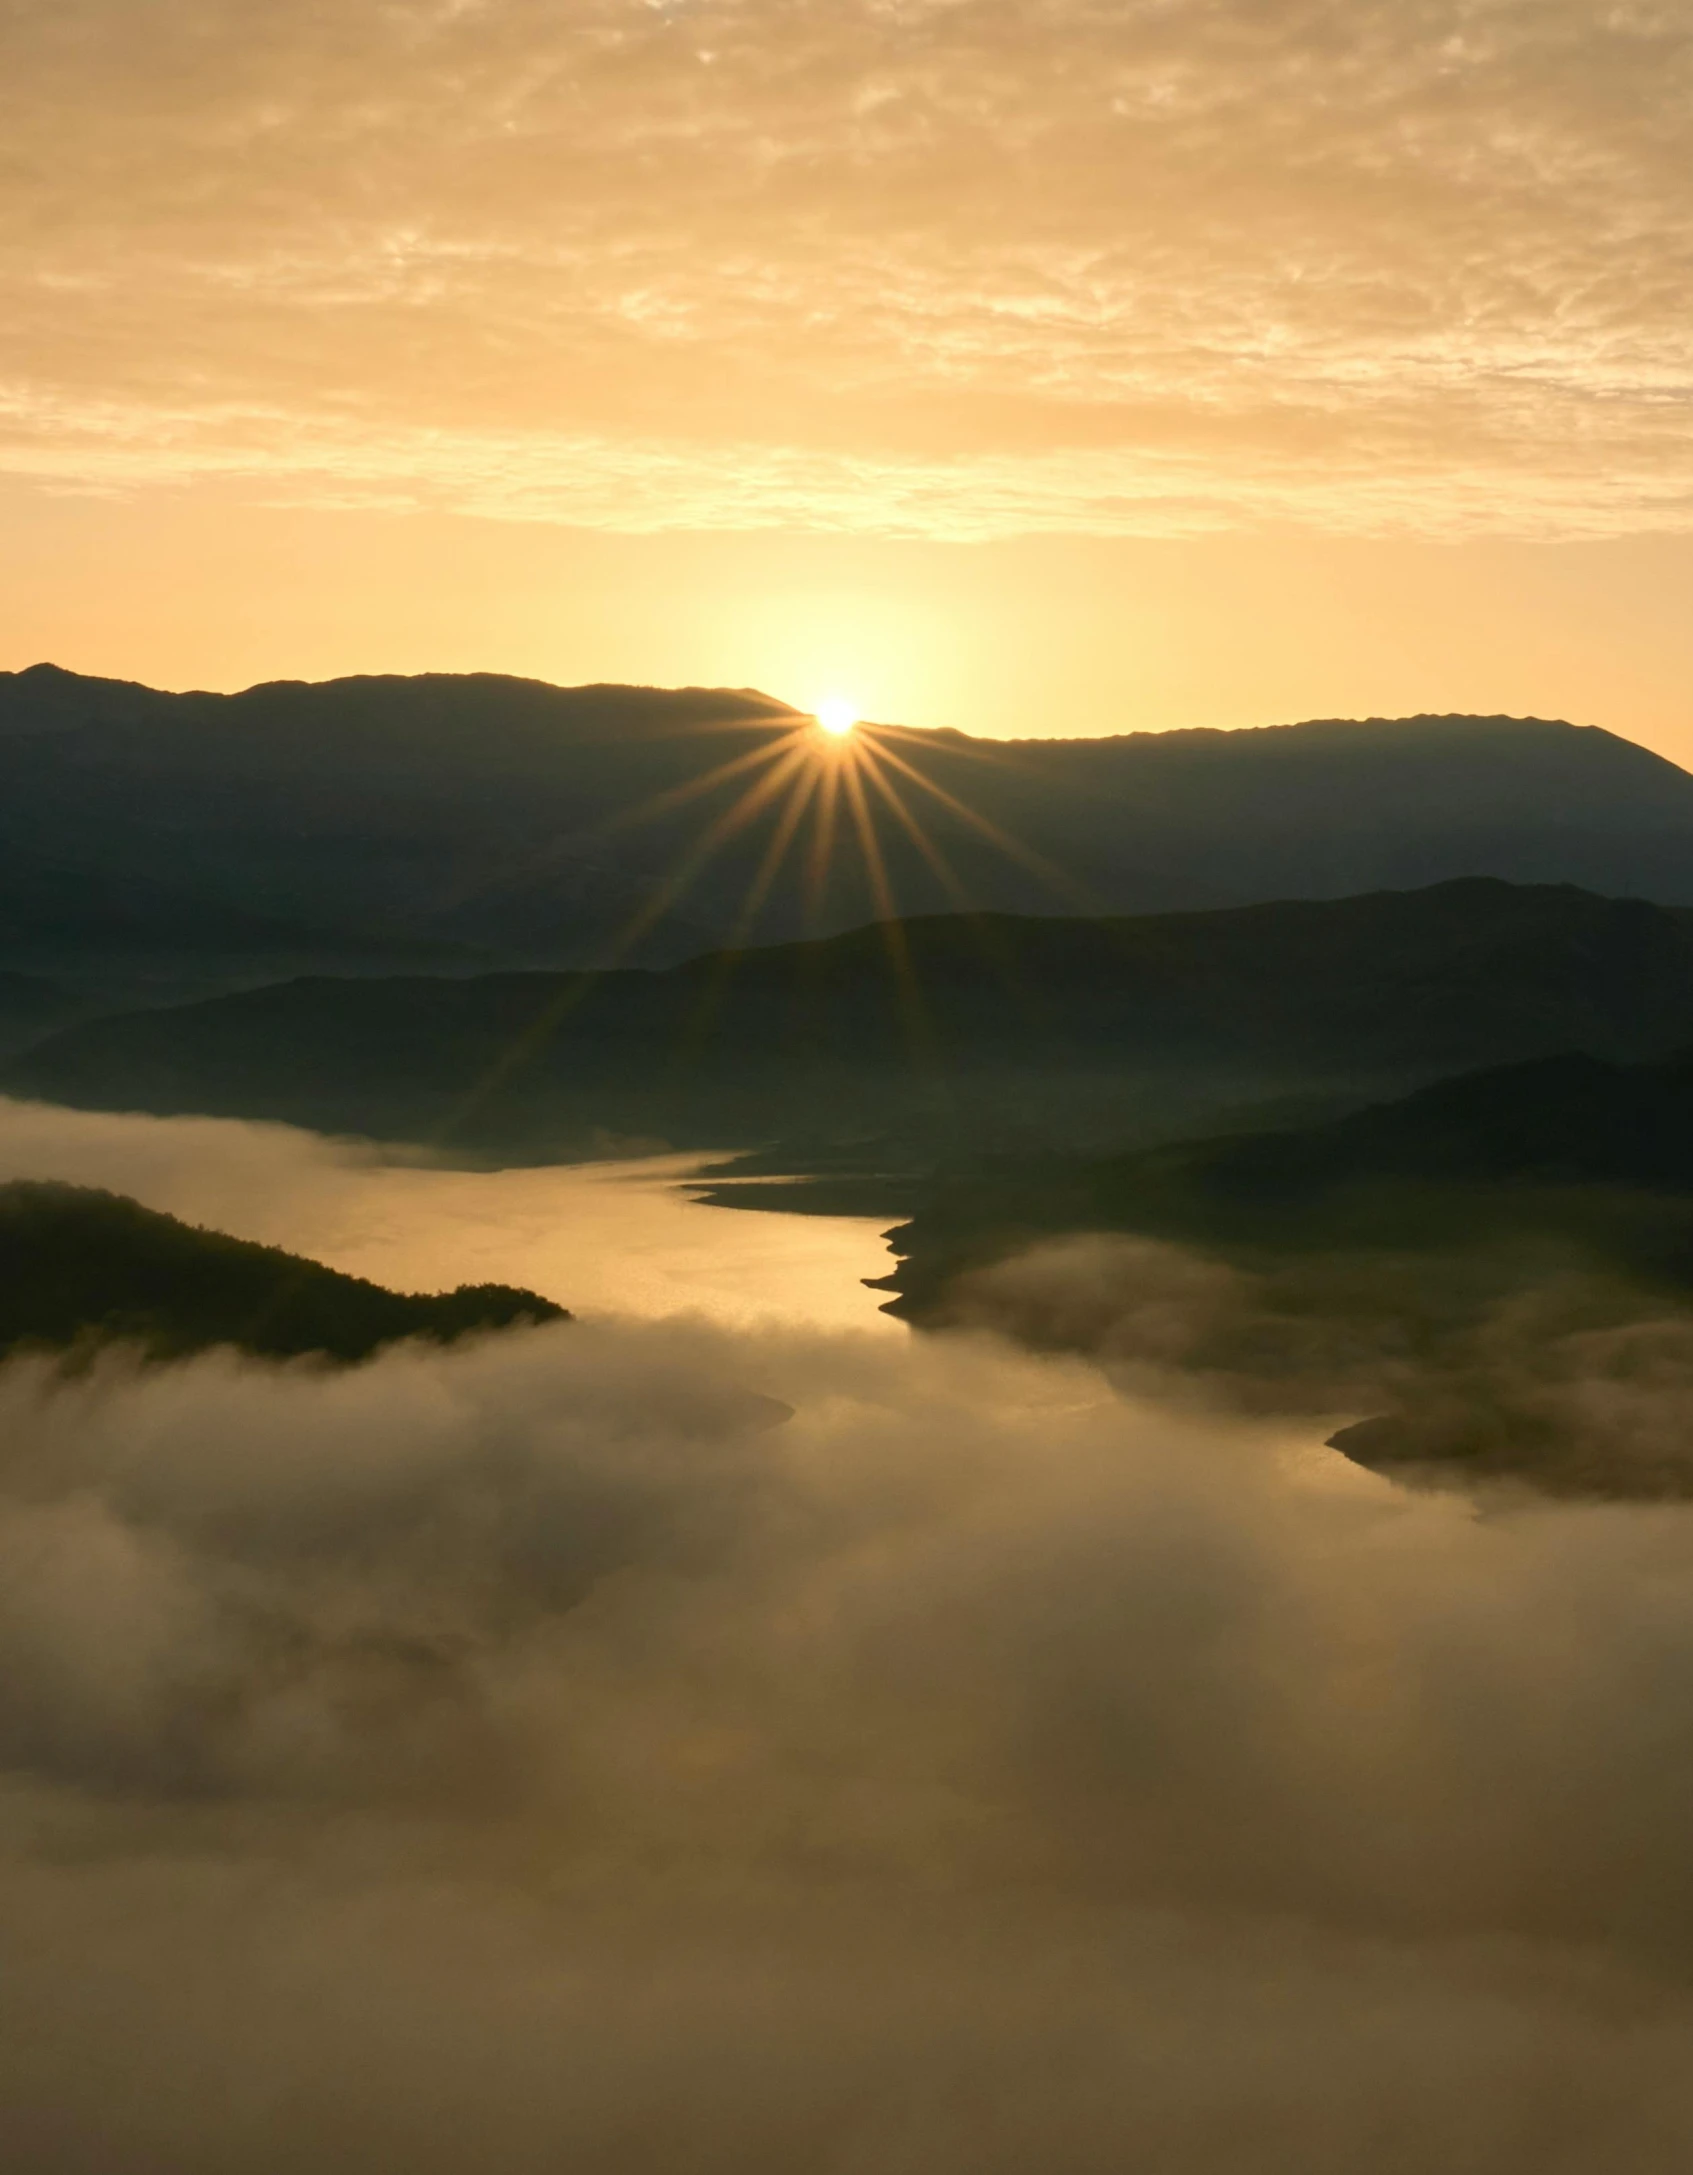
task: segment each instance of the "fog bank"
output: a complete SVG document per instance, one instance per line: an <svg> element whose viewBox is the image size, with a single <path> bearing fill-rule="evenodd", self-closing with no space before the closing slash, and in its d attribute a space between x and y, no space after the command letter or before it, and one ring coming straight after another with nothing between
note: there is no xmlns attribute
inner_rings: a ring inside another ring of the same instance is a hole
<svg viewBox="0 0 1693 2175"><path fill-rule="evenodd" d="M957 1277L944 1294L942 1320L1042 1348L1087 1352L1127 1391L1203 1412L1344 1417L1347 1445L1412 1484L1467 1488L1494 1502L1503 1487L1611 1501L1693 1500L1693 1317L1686 1290L1632 1276L1591 1248L1546 1232L1448 1234L1438 1246L1311 1245L1292 1226L1280 1255L1232 1262L1135 1234L1083 1234L1048 1240Z"/></svg>
<svg viewBox="0 0 1693 2175"><path fill-rule="evenodd" d="M692 1310L738 1324L772 1319L894 1331L861 1281L887 1267L879 1219L713 1212L692 1202L680 1182L710 1157L674 1156L502 1170L461 1170L385 1145L327 1138L283 1125L221 1119L93 1113L0 1098L0 1181L16 1177L60 1179L112 1189L189 1221L282 1247L401 1291L451 1289L462 1283L499 1282L537 1291L576 1312L663 1315Z"/></svg>
<svg viewBox="0 0 1693 2175"><path fill-rule="evenodd" d="M12 2164L79 2171L602 2170L1050 2170L1549 2171L1679 2168L1693 2102L1693 1879L1683 1839L1693 1744L1678 1720L1693 1690L1693 1516L1678 1507L1497 1509L1402 1494L1316 1450L1306 1424L1230 1421L1119 1394L1096 1370L996 1345L694 1323L582 1323L446 1353L404 1349L340 1376L212 1359L139 1377L118 1360L68 1386L17 1363L0 1376L0 1916L11 2021L0 2052L0 2149Z"/></svg>

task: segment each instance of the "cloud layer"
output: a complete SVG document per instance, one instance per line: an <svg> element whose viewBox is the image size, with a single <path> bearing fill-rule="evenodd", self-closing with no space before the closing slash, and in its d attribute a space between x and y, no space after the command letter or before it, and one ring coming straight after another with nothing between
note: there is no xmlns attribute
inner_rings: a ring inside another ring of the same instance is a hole
<svg viewBox="0 0 1693 2175"><path fill-rule="evenodd" d="M0 259L6 338L0 456L16 472L83 487L230 475L275 497L438 506L634 529L800 525L948 536L1064 531L1164 533L1289 519L1345 530L1599 535L1687 525L1693 493L1685 291L1693 265L1693 200L1683 150L1693 39L1683 9L1577 0L1112 0L613 0L251 9L232 0L21 0L0 31L10 177Z"/></svg>
<svg viewBox="0 0 1693 2175"><path fill-rule="evenodd" d="M12 2028L0 2053L0 2145L11 2165L326 2174L381 2162L437 2170L1011 2170L1097 2175L1128 2162L1210 2170L1556 2175L1679 2166L1689 2116L1693 1894L1684 1843L1693 1652L1693 1516L1674 1508L1474 1516L1312 1460L1306 1435L1201 1422L1121 1399L1092 1371L994 1347L656 1324L529 1332L454 1355L402 1351L338 1378L208 1362L142 1379L112 1368L57 1390L28 1365L0 1374L0 1911Z"/></svg>
<svg viewBox="0 0 1693 2175"><path fill-rule="evenodd" d="M1682 1297L1653 1282L1632 1279L1583 1244L1541 1233L1490 1240L1476 1229L1422 1249L1298 1244L1292 1230L1280 1258L1239 1266L1167 1243L1124 1235L1067 1237L1045 1242L955 1279L935 1311L941 1321L993 1331L1034 1347L1089 1353L1126 1390L1233 1413L1369 1416L1346 1440L1362 1455L1370 1442L1411 1480L1491 1492L1503 1483L1610 1500L1693 1499L1693 1449L1686 1418L1693 1392L1693 1322Z"/></svg>
<svg viewBox="0 0 1693 2175"><path fill-rule="evenodd" d="M589 1320L449 1351L401 1349L342 1374L208 1359L139 1373L119 1354L69 1382L26 1360L0 1369L0 2158L71 2175L343 2175L375 2165L494 2175L792 2175L1096 2175L1164 2163L1192 2175L1576 2175L1679 2172L1693 2109L1693 1890L1684 1833L1693 1769L1693 1507L1405 1495L1318 1447L1340 1400L1398 1396L1418 1370L1355 1344L1356 1275L1284 1287L1163 1247L1086 1239L983 1273L963 1299L978 1319L1097 1343L1105 1368L1020 1353L985 1331L935 1338L686 1320ZM0 1161L102 1181L239 1229L380 1234L396 1213L359 1152L273 1128L5 1108ZM1549 1274L1535 1305L1477 1323L1477 1375L1570 1410L1613 1460L1679 1456L1691 1366L1684 1324L1607 1321L1616 1294ZM458 1245L528 1245L523 1224L476 1226L453 1191L437 1207ZM731 1245L754 1219L690 1210ZM477 1174L392 1171L450 1187Z"/></svg>

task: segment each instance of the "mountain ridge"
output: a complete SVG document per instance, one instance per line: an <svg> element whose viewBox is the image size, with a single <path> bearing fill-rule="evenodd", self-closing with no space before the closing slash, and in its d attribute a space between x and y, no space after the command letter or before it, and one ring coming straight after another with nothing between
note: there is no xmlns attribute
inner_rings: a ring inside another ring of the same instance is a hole
<svg viewBox="0 0 1693 2175"><path fill-rule="evenodd" d="M1693 1498L1693 1465L1683 1429L1632 1423L1629 1403L1644 1384L1682 1380L1693 1269L1693 1048L1654 1063L1620 1064L1575 1052L1469 1073L1317 1126L1224 1135L1101 1159L1051 1154L989 1161L931 1184L915 1213L886 1235L897 1266L870 1286L892 1294L886 1310L922 1329L990 1327L1040 1348L1080 1350L1130 1370L1174 1367L1243 1410L1361 1414L1327 1439L1350 1459L1396 1479L1445 1487L1531 1486L1554 1494L1648 1500Z"/></svg>
<svg viewBox="0 0 1693 2175"><path fill-rule="evenodd" d="M1294 896L1333 898L1483 875L1693 904L1693 775L1602 728L1552 720L1441 716L1006 740L867 724L852 743L878 772L857 810L819 789L775 864L782 796L736 814L747 784L819 750L806 717L758 690L566 687L499 674L359 675L322 683L274 680L234 694L164 691L39 666L0 677L0 853L114 887L160 885L202 904L208 923L240 913L317 932L344 956L423 945L503 969L672 964L710 947L822 937L885 916L889 896L903 917L972 908L1014 914L1197 912ZM149 962L118 962L138 985L191 981L194 946L161 937ZM226 953L200 962L206 992L270 976ZM0 941L0 967L56 973L48 928L31 956ZM880 833L874 869L857 833L860 815Z"/></svg>
<svg viewBox="0 0 1693 2175"><path fill-rule="evenodd" d="M707 955L674 967L590 973L298 980L193 1004L88 1021L49 1036L0 1070L6 1091L89 1106L271 1118L315 1128L534 1157L587 1152L601 1135L724 1149L801 1136L877 1135L984 1147L1068 1133L1079 1144L1199 1130L1222 1109L1271 1096L1319 1094L1359 1101L1472 1067L1585 1047L1599 1057L1643 1058L1693 1038L1693 911L1554 888L1464 878L1422 891L1146 917L925 916L806 943Z"/></svg>

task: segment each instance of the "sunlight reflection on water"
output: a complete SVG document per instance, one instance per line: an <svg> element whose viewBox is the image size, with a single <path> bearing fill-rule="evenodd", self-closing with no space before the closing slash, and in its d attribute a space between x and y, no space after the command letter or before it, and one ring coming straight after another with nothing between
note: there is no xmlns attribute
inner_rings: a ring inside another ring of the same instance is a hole
<svg viewBox="0 0 1693 2175"><path fill-rule="evenodd" d="M363 1171L311 1234L291 1241L334 1265L399 1288L431 1288L455 1282L502 1281L533 1288L581 1313L613 1312L655 1316L691 1311L738 1323L771 1318L829 1327L893 1326L861 1280L892 1266L880 1238L886 1220L728 1210L702 1206L679 1183L711 1159L691 1155L488 1173L381 1168Z"/></svg>
<svg viewBox="0 0 1693 2175"><path fill-rule="evenodd" d="M887 1220L716 1209L693 1201L681 1182L712 1158L679 1154L624 1162L487 1171L446 1169L386 1158L379 1151L283 1127L226 1120L92 1113L0 1100L0 1180L29 1176L106 1187L197 1223L306 1254L333 1267L403 1290L438 1290L462 1283L503 1282L534 1289L579 1313L663 1315L694 1311L731 1324L767 1320L900 1332L861 1281L891 1266L880 1236Z"/></svg>

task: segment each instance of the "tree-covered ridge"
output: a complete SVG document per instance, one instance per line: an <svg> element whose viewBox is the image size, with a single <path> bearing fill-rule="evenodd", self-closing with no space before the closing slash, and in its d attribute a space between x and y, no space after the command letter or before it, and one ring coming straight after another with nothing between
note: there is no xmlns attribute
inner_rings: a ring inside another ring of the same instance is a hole
<svg viewBox="0 0 1693 2175"><path fill-rule="evenodd" d="M989 1326L1039 1346L1087 1350L1138 1373L1173 1367L1221 1401L1256 1411L1356 1416L1329 1439L1353 1459L1384 1472L1460 1485L1512 1483L1570 1495L1693 1500L1693 1436L1662 1418L1693 1378L1693 1054L1634 1066L1574 1053L1467 1075L1323 1126L1178 1143L1129 1156L1000 1158L934 1186L914 1219L889 1235L899 1266L878 1285L894 1294L889 1310L922 1327Z"/></svg>
<svg viewBox="0 0 1693 2175"><path fill-rule="evenodd" d="M1693 1038L1693 911L1477 878L1414 891L1137 918L943 916L870 927L820 941L709 955L664 972L299 980L200 1003L83 1021L5 1065L6 1091L82 1107L268 1118L309 1128L541 1158L592 1152L602 1134L711 1148L877 1135L922 1166L960 1146L1105 1148L1225 1127L1249 1103L1310 1092L1357 1103L1468 1068L1586 1050L1605 1058L1646 1058Z"/></svg>
<svg viewBox="0 0 1693 2175"><path fill-rule="evenodd" d="M820 785L788 849L765 867L786 820L788 790L742 801L813 738L805 717L751 690L564 688L481 673L274 684L235 694L171 694L40 667L0 677L0 734L8 788L0 809L0 966L72 981L102 1006L189 998L301 973L417 973L672 964L716 946L827 935L885 916L890 895L905 918L952 912L963 897L985 913L1141 915L1410 888L1480 875L1693 905L1693 776L1595 727L1511 717L1432 717L1006 742L866 725L853 743L882 764L866 801L887 889Z"/></svg>
<svg viewBox="0 0 1693 2175"><path fill-rule="evenodd" d="M0 1352L124 1341L164 1360L226 1344L267 1359L318 1355L341 1362L361 1361L386 1344L413 1337L444 1343L478 1331L569 1319L565 1309L531 1292L498 1285L465 1286L434 1295L404 1295L276 1248L199 1228L107 1191L54 1182L16 1181L0 1186Z"/></svg>

